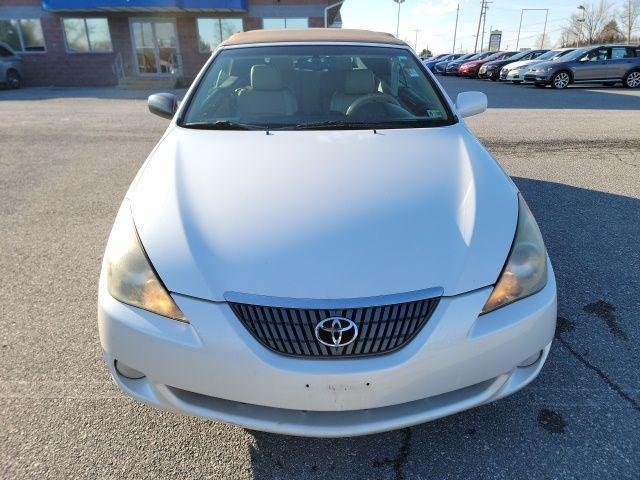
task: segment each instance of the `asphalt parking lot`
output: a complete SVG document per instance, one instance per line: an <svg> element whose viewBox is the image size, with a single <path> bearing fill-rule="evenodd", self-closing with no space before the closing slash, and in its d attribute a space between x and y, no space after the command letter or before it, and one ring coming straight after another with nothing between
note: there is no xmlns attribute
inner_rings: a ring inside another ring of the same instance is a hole
<svg viewBox="0 0 640 480"><path fill-rule="evenodd" d="M142 95L102 89L30 89L0 92L0 331L0 478L255 478L259 479L560 478L640 478L640 250L640 92L617 88L581 87L560 91L444 77L440 81L454 98L458 91L478 89L487 92L491 109L468 123L521 189L542 229L555 270L559 294L559 317L556 339L545 367L536 381L514 396L447 418L408 429L366 437L331 440L286 437L160 412L129 399L115 389L102 362L96 321L97 279L106 239L119 204L136 171L162 133L167 122L148 113Z"/></svg>

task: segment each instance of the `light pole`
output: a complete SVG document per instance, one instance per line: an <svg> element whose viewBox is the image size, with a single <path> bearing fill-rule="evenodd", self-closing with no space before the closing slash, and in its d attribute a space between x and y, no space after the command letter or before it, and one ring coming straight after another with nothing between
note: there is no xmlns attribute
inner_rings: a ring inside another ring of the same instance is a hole
<svg viewBox="0 0 640 480"><path fill-rule="evenodd" d="M456 14L456 18L454 31L453 44L453 48L452 52L455 53L456 38L457 34L457 30L459 14L459 3L457 6Z"/></svg>
<svg viewBox="0 0 640 480"><path fill-rule="evenodd" d="M580 25L578 36L576 40L576 47L578 47L581 40L583 26L585 19L585 8L583 5L579 5L577 8L582 11L582 16L578 21Z"/></svg>
<svg viewBox="0 0 640 480"><path fill-rule="evenodd" d="M549 9L538 8L522 8L521 11L521 15L520 22L517 39L516 48L516 52L519 47L519 42L523 17L524 11L544 11L546 12L544 25L542 37L541 44L539 48L543 48L544 38L546 34L547 21L548 17Z"/></svg>
<svg viewBox="0 0 640 480"><path fill-rule="evenodd" d="M413 30L415 33L415 49L416 53L418 51L417 47L418 35L420 31L422 30L417 29Z"/></svg>
<svg viewBox="0 0 640 480"><path fill-rule="evenodd" d="M403 4L405 0L394 0L394 2L398 4L397 23L396 37L399 38L399 32L400 14L400 9L402 2Z"/></svg>

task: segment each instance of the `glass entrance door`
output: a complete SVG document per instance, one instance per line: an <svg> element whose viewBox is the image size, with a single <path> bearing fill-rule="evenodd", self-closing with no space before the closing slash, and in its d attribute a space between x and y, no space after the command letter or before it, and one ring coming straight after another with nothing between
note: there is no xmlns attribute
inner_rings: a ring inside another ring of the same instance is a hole
<svg viewBox="0 0 640 480"><path fill-rule="evenodd" d="M140 74L155 75L172 75L177 73L178 63L178 49L175 23L168 21L144 20L132 20L131 24L132 36L137 63L137 69Z"/></svg>

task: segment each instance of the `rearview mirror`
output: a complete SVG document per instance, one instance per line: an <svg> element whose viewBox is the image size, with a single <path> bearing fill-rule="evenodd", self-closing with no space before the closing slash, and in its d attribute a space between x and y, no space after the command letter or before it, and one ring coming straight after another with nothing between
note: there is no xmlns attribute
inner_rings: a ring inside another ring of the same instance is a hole
<svg viewBox="0 0 640 480"><path fill-rule="evenodd" d="M164 118L172 119L177 109L178 104L176 96L170 93L159 93L148 96L148 107L150 112Z"/></svg>
<svg viewBox="0 0 640 480"><path fill-rule="evenodd" d="M462 92L457 95L456 106L461 117L468 117L479 114L485 111L488 103L486 95L484 93L475 91L471 91L467 92Z"/></svg>

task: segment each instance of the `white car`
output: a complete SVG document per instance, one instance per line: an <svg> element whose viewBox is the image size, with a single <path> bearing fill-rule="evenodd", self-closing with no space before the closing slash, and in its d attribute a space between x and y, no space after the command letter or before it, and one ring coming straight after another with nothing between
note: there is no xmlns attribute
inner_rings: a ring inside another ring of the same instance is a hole
<svg viewBox="0 0 640 480"><path fill-rule="evenodd" d="M408 45L389 35L363 31L313 29L240 32L219 46L179 105L170 93L150 96L149 108L172 122L136 176L118 212L105 253L99 286L99 328L104 357L113 378L122 391L151 406L260 430L306 436L350 436L390 430L421 423L502 398L524 387L538 375L550 350L556 323L556 287L553 272L536 222L515 185L468 128L463 118L486 110L486 96L477 92L460 93L455 105Z"/></svg>
<svg viewBox="0 0 640 480"><path fill-rule="evenodd" d="M524 82L524 76L534 65L548 61L554 61L576 49L572 48L561 48L557 49L551 50L536 58L535 59L515 62L505 65L500 72L500 80L505 81L509 81L515 83L520 83Z"/></svg>

